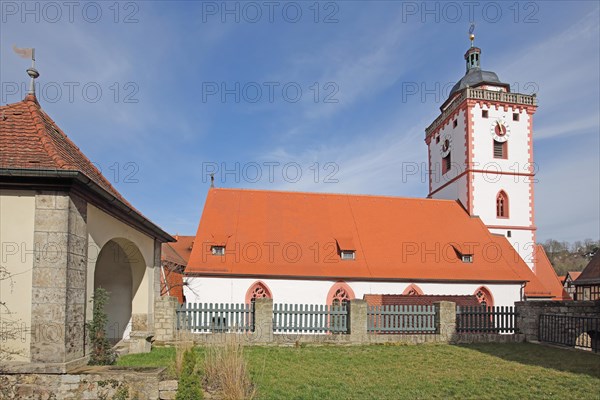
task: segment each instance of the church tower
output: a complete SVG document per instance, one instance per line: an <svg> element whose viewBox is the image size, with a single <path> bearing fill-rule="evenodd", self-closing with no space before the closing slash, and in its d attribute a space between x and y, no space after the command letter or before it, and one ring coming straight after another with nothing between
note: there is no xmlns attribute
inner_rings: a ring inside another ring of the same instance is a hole
<svg viewBox="0 0 600 400"><path fill-rule="evenodd" d="M534 193L535 166L533 156L532 118L536 110L536 96L511 93L509 84L501 82L495 72L481 70L481 49L473 45L474 35L471 34L471 46L464 55L466 62L466 73L452 89L447 100L440 107L441 113L426 130L425 141L428 147L429 171L429 199L458 199L470 215L480 217L492 233L504 234L529 267L535 270L534 257L535 242Z"/></svg>

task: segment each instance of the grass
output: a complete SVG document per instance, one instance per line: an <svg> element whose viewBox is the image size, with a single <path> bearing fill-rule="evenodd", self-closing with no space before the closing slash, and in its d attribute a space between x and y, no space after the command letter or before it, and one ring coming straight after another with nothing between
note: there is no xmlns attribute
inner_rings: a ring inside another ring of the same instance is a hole
<svg viewBox="0 0 600 400"><path fill-rule="evenodd" d="M352 347L330 346L294 348L272 347L247 347L245 352L252 378L258 389L258 399L362 399L402 398L419 399L472 398L485 399L499 398L508 399L600 399L600 356L581 352L531 344L479 344L461 346L439 345L395 346L360 346ZM175 348L157 348L148 354L124 356L117 361L119 366L168 366L174 363ZM204 355L204 349L200 348L199 353Z"/></svg>

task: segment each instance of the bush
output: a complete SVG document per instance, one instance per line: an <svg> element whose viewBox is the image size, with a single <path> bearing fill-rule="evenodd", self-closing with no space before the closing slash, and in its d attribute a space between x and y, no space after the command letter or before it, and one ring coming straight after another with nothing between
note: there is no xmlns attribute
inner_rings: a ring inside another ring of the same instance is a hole
<svg viewBox="0 0 600 400"><path fill-rule="evenodd" d="M109 298L109 294L104 288L97 288L94 292L91 302L93 303L93 318L91 322L86 324L88 331L88 337L91 343L91 351L89 365L111 365L115 363L117 356L112 347L106 335L106 326L108 318L104 308Z"/></svg>
<svg viewBox="0 0 600 400"><path fill-rule="evenodd" d="M203 393L200 378L197 367L197 355L192 348L184 353L182 367L175 399L178 400L194 400L203 398Z"/></svg>

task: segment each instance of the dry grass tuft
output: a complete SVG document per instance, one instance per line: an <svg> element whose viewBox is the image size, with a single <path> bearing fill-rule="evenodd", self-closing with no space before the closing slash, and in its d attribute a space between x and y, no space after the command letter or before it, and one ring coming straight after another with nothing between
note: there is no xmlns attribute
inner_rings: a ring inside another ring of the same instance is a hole
<svg viewBox="0 0 600 400"><path fill-rule="evenodd" d="M218 393L218 398L226 400L253 400L256 396L256 390L251 381L246 361L244 355L244 349L238 335L227 335L224 345L211 345L206 348L205 362L204 369L206 382L210 389Z"/></svg>

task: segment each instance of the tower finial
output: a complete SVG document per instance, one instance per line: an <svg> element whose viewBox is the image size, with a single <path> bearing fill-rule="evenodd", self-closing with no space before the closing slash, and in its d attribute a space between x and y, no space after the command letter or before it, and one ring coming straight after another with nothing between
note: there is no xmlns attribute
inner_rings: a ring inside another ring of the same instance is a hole
<svg viewBox="0 0 600 400"><path fill-rule="evenodd" d="M474 47L474 41L475 37L474 33L475 27L475 23L473 22L472 21L469 30L469 36L471 43L471 47Z"/></svg>
<svg viewBox="0 0 600 400"><path fill-rule="evenodd" d="M212 173L210 174L211 180L211 186L209 187L214 188L214 173Z"/></svg>
<svg viewBox="0 0 600 400"><path fill-rule="evenodd" d="M35 95L35 79L39 78L39 73L35 67L35 48L19 48L13 45L13 51L18 55L23 58L31 58L32 62L31 67L26 70L27 74L29 75L31 79L28 94Z"/></svg>

